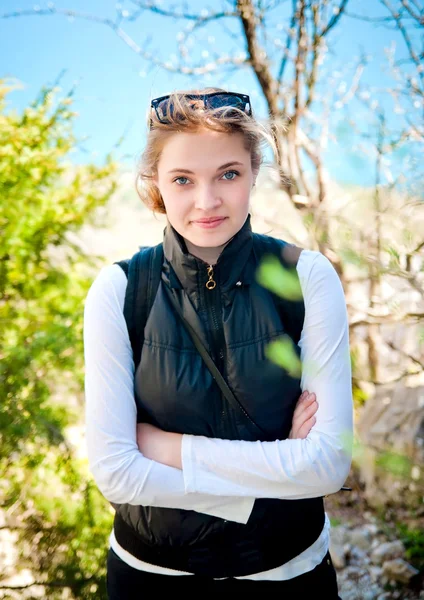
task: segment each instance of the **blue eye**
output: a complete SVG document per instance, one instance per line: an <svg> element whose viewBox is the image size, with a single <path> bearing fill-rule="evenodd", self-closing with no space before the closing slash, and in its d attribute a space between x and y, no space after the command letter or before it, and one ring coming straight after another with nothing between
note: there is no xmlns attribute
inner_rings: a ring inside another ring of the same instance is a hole
<svg viewBox="0 0 424 600"><path fill-rule="evenodd" d="M178 183L178 185L187 185L185 184L189 181L187 177L182 176L175 179L174 182ZM181 181L182 180L184 181Z"/></svg>
<svg viewBox="0 0 424 600"><path fill-rule="evenodd" d="M239 174L239 172L237 171L231 170L233 171L226 171L228 172L224 173L223 178L225 178L225 180L230 181L234 180ZM233 177L228 177L227 179L227 175L231 175Z"/></svg>

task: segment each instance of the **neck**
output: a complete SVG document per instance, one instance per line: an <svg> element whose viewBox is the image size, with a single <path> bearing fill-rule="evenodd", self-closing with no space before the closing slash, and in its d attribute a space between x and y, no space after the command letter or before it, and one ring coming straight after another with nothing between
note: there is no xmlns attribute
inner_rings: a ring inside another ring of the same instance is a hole
<svg viewBox="0 0 424 600"><path fill-rule="evenodd" d="M193 244L188 240L184 238L188 252L197 258L202 260L209 265L215 265L217 261L219 256L228 242L222 246L216 247L198 247Z"/></svg>

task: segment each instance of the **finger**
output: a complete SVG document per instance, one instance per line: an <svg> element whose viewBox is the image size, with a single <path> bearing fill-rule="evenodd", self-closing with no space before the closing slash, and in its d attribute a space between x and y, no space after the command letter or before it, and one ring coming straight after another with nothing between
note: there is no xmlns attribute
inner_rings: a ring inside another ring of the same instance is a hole
<svg viewBox="0 0 424 600"><path fill-rule="evenodd" d="M302 400L301 405L304 406L309 404L315 400L316 400L316 398L315 394L312 394L308 393Z"/></svg>
<svg viewBox="0 0 424 600"><path fill-rule="evenodd" d="M314 400L313 402L304 407L304 409L298 418L301 423L305 422L307 420L311 417L317 412L318 408L318 403Z"/></svg>
<svg viewBox="0 0 424 600"><path fill-rule="evenodd" d="M303 412L305 407L305 403L300 403L302 404L297 405L294 411L292 419L292 424L294 424L301 416Z"/></svg>
<svg viewBox="0 0 424 600"><path fill-rule="evenodd" d="M298 404L303 401L308 397L309 393L306 389L299 397L297 402Z"/></svg>
<svg viewBox="0 0 424 600"><path fill-rule="evenodd" d="M295 412L297 411L298 413L304 410L304 408L313 402L314 398L308 393L303 397L301 396L298 401L295 407Z"/></svg>
<svg viewBox="0 0 424 600"><path fill-rule="evenodd" d="M314 399L311 403L306 406L305 407L303 413L308 418L317 412L318 408L318 402L315 400Z"/></svg>
<svg viewBox="0 0 424 600"><path fill-rule="evenodd" d="M296 407L293 416L293 421L298 418L302 418L303 413L316 403L316 406L315 411L317 408L316 398L314 394L309 396Z"/></svg>
<svg viewBox="0 0 424 600"><path fill-rule="evenodd" d="M299 429L296 437L300 439L305 439L309 434L313 426L314 426L316 422L316 418L317 417L313 416L306 421L304 423Z"/></svg>

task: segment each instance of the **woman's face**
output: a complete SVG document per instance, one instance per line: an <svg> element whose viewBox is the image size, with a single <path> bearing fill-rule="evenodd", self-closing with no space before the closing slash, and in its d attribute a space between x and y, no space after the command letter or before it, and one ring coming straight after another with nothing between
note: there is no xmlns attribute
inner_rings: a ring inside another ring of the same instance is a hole
<svg viewBox="0 0 424 600"><path fill-rule="evenodd" d="M207 130L194 133L175 133L166 143L160 157L155 181L163 198L168 220L178 233L184 237L189 251L203 258L207 248L221 248L241 229L249 213L250 195L255 178L252 170L250 152L245 148L242 134L229 134Z"/></svg>

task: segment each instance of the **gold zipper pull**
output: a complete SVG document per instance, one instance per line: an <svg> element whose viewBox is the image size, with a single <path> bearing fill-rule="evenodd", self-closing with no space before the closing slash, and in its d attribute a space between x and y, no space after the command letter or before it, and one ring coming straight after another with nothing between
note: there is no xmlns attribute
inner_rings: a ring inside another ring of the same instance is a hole
<svg viewBox="0 0 424 600"><path fill-rule="evenodd" d="M212 290L216 287L216 283L213 278L213 267L214 266L210 265L207 270L207 273L209 278L205 285L208 290Z"/></svg>

